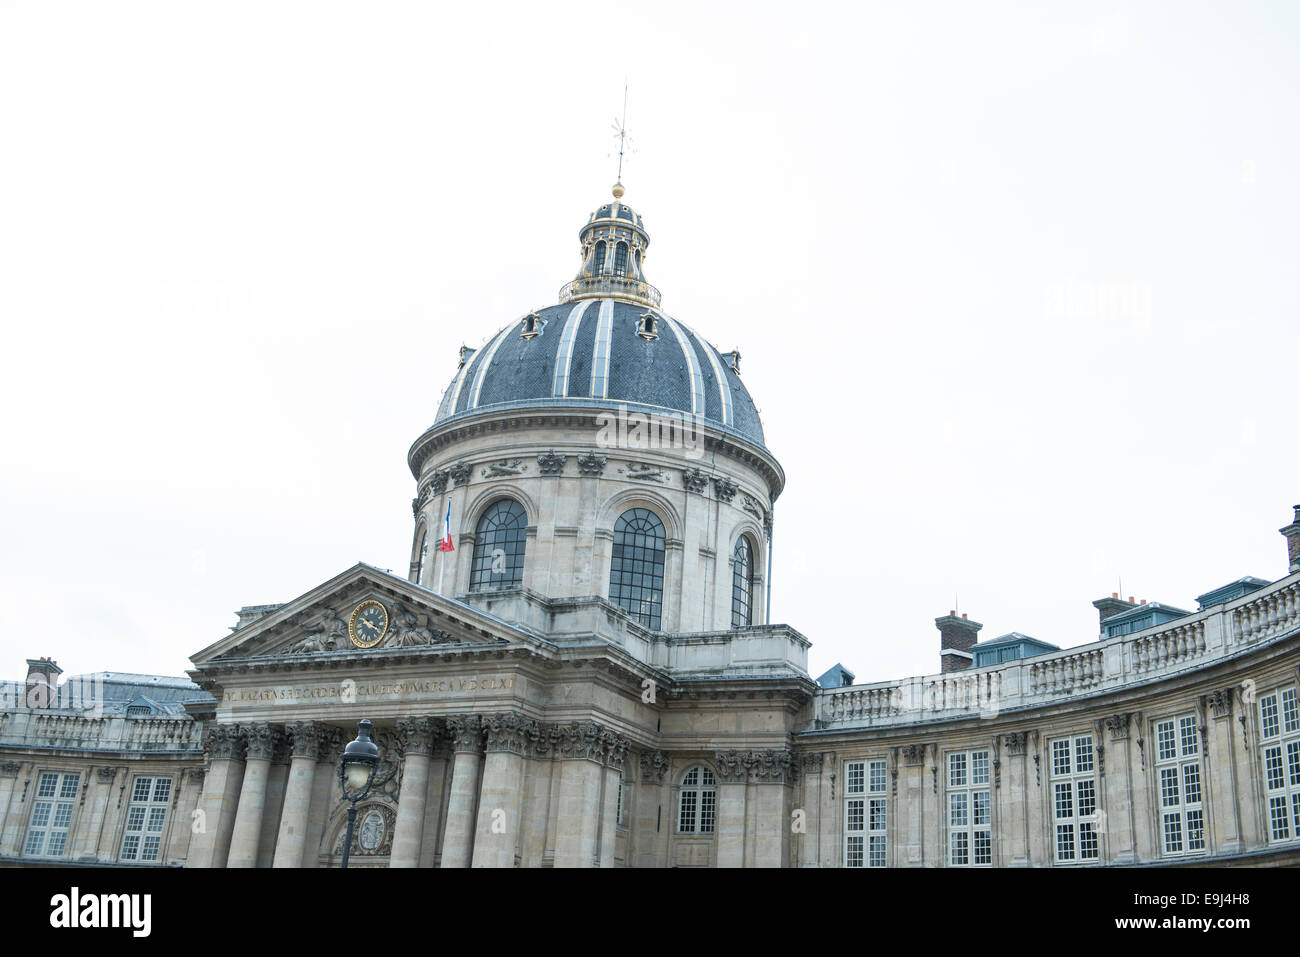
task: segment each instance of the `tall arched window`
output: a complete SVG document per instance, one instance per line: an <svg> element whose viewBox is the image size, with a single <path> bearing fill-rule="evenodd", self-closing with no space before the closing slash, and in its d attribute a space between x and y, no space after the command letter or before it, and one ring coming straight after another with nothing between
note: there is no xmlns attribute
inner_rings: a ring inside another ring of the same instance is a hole
<svg viewBox="0 0 1300 957"><path fill-rule="evenodd" d="M476 528L471 570L470 590L481 590L521 585L525 551L526 512L519 503L510 499L500 499L489 506L480 519Z"/></svg>
<svg viewBox="0 0 1300 957"><path fill-rule="evenodd" d="M628 257L628 248L627 244L623 242L619 242L615 249L615 253L614 272L616 276L623 277L627 275Z"/></svg>
<svg viewBox="0 0 1300 957"><path fill-rule="evenodd" d="M645 626L656 630L660 628L665 554L665 532L663 523L655 513L645 508L634 508L621 514L615 524L610 579L610 600L624 609Z"/></svg>
<svg viewBox="0 0 1300 957"><path fill-rule="evenodd" d="M601 275L606 257L606 245L604 241L601 241L596 244L592 271L593 275Z"/></svg>
<svg viewBox="0 0 1300 957"><path fill-rule="evenodd" d="M419 585L427 548L427 530L422 525L417 535L417 549L412 564L412 573L411 580Z"/></svg>
<svg viewBox="0 0 1300 957"><path fill-rule="evenodd" d="M732 628L752 625L753 583L753 550L747 536L740 535L733 553L732 621Z"/></svg>
<svg viewBox="0 0 1300 957"><path fill-rule="evenodd" d="M679 797L678 833L714 834L716 817L716 782L713 772L705 766L696 766L687 771L683 779Z"/></svg>

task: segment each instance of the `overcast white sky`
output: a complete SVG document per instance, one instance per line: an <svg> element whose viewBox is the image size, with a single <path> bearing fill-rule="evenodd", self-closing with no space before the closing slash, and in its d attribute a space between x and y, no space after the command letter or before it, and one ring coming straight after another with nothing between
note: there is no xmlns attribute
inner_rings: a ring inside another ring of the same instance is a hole
<svg viewBox="0 0 1300 957"><path fill-rule="evenodd" d="M1276 579L1287 572L1281 527L1300 498L1297 428L1300 16L1294 3L804 4L58 3L0 2L0 311L4 348L0 538L0 677L22 677L25 657L54 656L69 674L108 669L183 674L191 654L227 633L239 605L289 600L360 560L405 573L411 536L409 445L430 423L463 341L474 346L528 309L550 303L577 268L576 231L614 182L611 128L627 77L635 149L622 178L653 239L646 269L669 310L722 348L743 351L742 371L789 483L776 508L773 616L810 637L812 675L841 660L865 682L938 670L936 618L958 602L991 638L1015 629L1063 646L1096 638L1094 600L1115 590L1195 609L1195 595L1247 574Z"/></svg>

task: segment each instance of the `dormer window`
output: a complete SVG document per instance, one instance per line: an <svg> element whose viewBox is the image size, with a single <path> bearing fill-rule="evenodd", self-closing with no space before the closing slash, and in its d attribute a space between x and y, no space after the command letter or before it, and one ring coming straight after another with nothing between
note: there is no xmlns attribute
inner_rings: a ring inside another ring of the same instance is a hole
<svg viewBox="0 0 1300 957"><path fill-rule="evenodd" d="M652 313L648 312L641 315L638 322L637 334L641 337L647 340L653 340L658 337L657 326L657 319Z"/></svg>
<svg viewBox="0 0 1300 957"><path fill-rule="evenodd" d="M540 334L541 330L541 321L539 316L535 313L530 313L522 320L521 337L528 340Z"/></svg>

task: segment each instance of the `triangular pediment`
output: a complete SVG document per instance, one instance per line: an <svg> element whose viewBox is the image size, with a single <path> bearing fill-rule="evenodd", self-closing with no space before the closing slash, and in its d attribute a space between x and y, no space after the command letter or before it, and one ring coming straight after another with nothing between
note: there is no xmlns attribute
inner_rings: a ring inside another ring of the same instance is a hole
<svg viewBox="0 0 1300 957"><path fill-rule="evenodd" d="M464 603L443 596L370 565L360 564L268 613L194 655L191 659L197 668L219 661L271 658L304 658L356 654L400 648L412 651L462 645L535 645L545 643L537 636ZM367 602L381 605L383 614L371 614L371 624L365 624L353 614Z"/></svg>

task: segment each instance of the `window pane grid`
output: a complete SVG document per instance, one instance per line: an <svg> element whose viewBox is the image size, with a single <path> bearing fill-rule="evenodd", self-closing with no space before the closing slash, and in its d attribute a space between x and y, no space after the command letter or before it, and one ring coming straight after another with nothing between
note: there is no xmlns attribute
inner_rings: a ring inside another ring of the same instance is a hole
<svg viewBox="0 0 1300 957"><path fill-rule="evenodd" d="M1261 750L1268 815L1269 836L1272 842L1300 840L1300 715L1297 711L1297 689L1293 685L1259 697L1260 733L1262 741L1267 743Z"/></svg>
<svg viewBox="0 0 1300 957"><path fill-rule="evenodd" d="M1178 855L1205 850L1204 838L1199 737L1195 716L1184 715L1157 723L1157 736L1168 733L1168 748L1162 743L1157 754L1158 788L1161 811L1160 839L1164 855Z"/></svg>
<svg viewBox="0 0 1300 957"><path fill-rule="evenodd" d="M665 553L665 531L662 521L648 509L636 508L623 513L615 523L610 576L610 600L625 610L642 624L654 630L660 629Z"/></svg>
<svg viewBox="0 0 1300 957"><path fill-rule="evenodd" d="M1099 860L1099 835L1096 828L1097 796L1094 766L1093 737L1089 734L1051 741L1053 789L1053 808L1056 835L1055 850L1057 863L1094 862ZM1172 735L1173 728L1171 723L1167 733Z"/></svg>
<svg viewBox="0 0 1300 957"><path fill-rule="evenodd" d="M527 517L522 505L510 499L501 499L489 506L477 523L471 565L470 591L514 587L522 584L526 542Z"/></svg>
<svg viewBox="0 0 1300 957"><path fill-rule="evenodd" d="M716 813L716 780L712 771L705 767L698 766L690 768L682 778L682 787L679 798L678 832L689 834L711 834L715 831Z"/></svg>
<svg viewBox="0 0 1300 957"><path fill-rule="evenodd" d="M62 774L57 772L43 772L38 779L37 798L34 802L22 851L24 856L64 857L69 830L80 783L79 773Z"/></svg>
<svg viewBox="0 0 1300 957"><path fill-rule="evenodd" d="M172 780L164 777L136 777L132 787L132 803L128 811L120 853L120 861L158 862Z"/></svg>
<svg viewBox="0 0 1300 957"><path fill-rule="evenodd" d="M886 792L887 766L884 760L845 762L846 794L883 795L879 797L845 797L845 851L844 866L849 867L887 867L887 819Z"/></svg>
<svg viewBox="0 0 1300 957"><path fill-rule="evenodd" d="M967 751L948 754L948 865L961 866L992 865L991 810L991 791L989 787L990 752L986 750ZM1068 750L1060 754L1054 751L1054 759L1062 757L1067 765L1070 757Z"/></svg>

